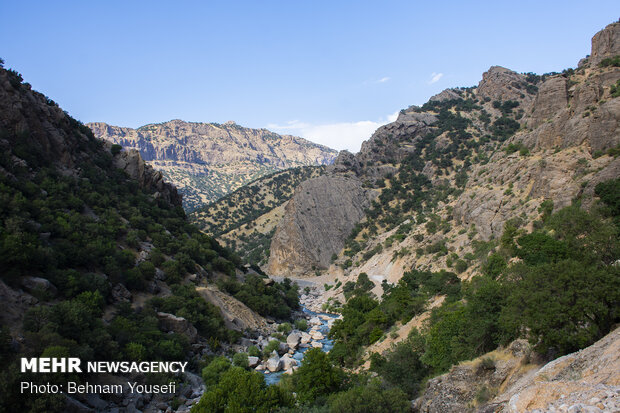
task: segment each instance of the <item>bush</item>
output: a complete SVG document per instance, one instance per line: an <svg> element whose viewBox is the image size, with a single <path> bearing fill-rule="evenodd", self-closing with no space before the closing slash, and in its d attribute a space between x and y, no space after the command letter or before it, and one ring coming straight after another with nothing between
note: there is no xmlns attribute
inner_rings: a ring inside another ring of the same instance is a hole
<svg viewBox="0 0 620 413"><path fill-rule="evenodd" d="M299 319L295 320L295 328L301 331L306 331L308 328L308 323L306 319Z"/></svg>

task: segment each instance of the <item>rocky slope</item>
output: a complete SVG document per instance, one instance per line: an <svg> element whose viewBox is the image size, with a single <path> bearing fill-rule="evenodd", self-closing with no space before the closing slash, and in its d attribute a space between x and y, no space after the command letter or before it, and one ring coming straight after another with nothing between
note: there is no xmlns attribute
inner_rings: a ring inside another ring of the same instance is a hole
<svg viewBox="0 0 620 413"><path fill-rule="evenodd" d="M422 413L441 413L471 411L516 413L537 412L612 412L620 410L620 327L591 346L580 351L564 356L544 365L536 360L527 342L520 340L513 343L507 348L490 353L479 358L453 367L450 372L430 380L423 395L414 402L415 411Z"/></svg>
<svg viewBox="0 0 620 413"><path fill-rule="evenodd" d="M364 271L379 285L383 279L396 282L405 270L412 267L438 269L449 267L448 254L438 256L429 252L439 243L459 257L473 253L472 241L487 241L500 236L507 221L517 218L526 227L538 218L540 205L546 200L552 202L555 210L568 205L577 196L588 206L597 182L620 176L620 160L606 153L620 144L620 99L611 95L614 86L620 78L620 68L599 62L614 57L620 42L620 23L613 23L592 39L592 57L581 61L579 68L544 75L520 74L495 65L485 72L477 88L449 89L432 98L424 106L404 108L395 122L379 128L356 155L342 152L328 172L334 176L348 176L381 193L366 211L366 200L357 206L363 213L350 216L347 226L354 227L359 216L359 225L344 249L342 232L324 232L322 228L339 226L342 217L328 213L309 219L300 212L308 210L328 211L333 200L316 198L299 189L292 201L296 207L287 209L271 245L270 271L286 271L274 264L286 260L287 271L312 273L311 268L324 268L328 257L336 253L339 257L329 273L355 276ZM321 245L321 255L311 254L301 246L309 236L315 237L313 247ZM313 188L317 192L334 193L327 176L321 188ZM470 259L466 277L472 274L476 263ZM358 202L359 187L355 187L350 198ZM346 202L350 195L340 191L339 202ZM285 249L285 244L301 247Z"/></svg>
<svg viewBox="0 0 620 413"><path fill-rule="evenodd" d="M162 171L167 178L176 185L184 196L184 205L187 210L192 210L209 203L260 177L276 171L298 166L330 164L335 157L336 151L294 136L277 134L264 129L252 129L242 127L231 121L224 124L184 122L178 119L163 123L146 125L136 129L114 126L99 122L88 124L95 136L128 149L138 150L143 158L157 170Z"/></svg>

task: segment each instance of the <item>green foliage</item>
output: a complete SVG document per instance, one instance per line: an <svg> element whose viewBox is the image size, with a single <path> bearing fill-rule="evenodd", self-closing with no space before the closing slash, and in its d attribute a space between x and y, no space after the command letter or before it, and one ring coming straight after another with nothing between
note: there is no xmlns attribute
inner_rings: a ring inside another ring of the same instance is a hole
<svg viewBox="0 0 620 413"><path fill-rule="evenodd" d="M292 328L291 324L287 322L286 322L279 325L278 324L277 331L279 332L283 332L281 333L287 334L291 332Z"/></svg>
<svg viewBox="0 0 620 413"><path fill-rule="evenodd" d="M221 290L229 293L255 311L264 316L272 316L281 319L286 319L290 318L292 310L299 309L298 287L287 278L280 283L275 283L270 286L266 285L261 277L251 274L247 274L245 278L245 282L241 283L231 278L218 281L218 286Z"/></svg>
<svg viewBox="0 0 620 413"><path fill-rule="evenodd" d="M353 413L385 413L400 412L404 413L410 411L410 403L404 392L396 388L384 388L378 379L374 379L365 385L359 385L343 392L337 393L330 397L329 402L329 412L334 413L348 412Z"/></svg>
<svg viewBox="0 0 620 413"><path fill-rule="evenodd" d="M429 372L428 367L422 363L421 358L425 350L425 338L414 328L406 340L399 343L384 357L375 352L371 358L371 370L377 372L389 385L398 387L410 398L414 398L419 392L421 383Z"/></svg>
<svg viewBox="0 0 620 413"><path fill-rule="evenodd" d="M245 369L249 368L248 354L246 353L235 353L233 356L232 361L233 365L244 368Z"/></svg>
<svg viewBox="0 0 620 413"><path fill-rule="evenodd" d="M120 153L122 149L122 146L117 144L112 144L110 150L110 151L112 155L116 155Z"/></svg>
<svg viewBox="0 0 620 413"><path fill-rule="evenodd" d="M618 80L615 84L610 87L610 93L613 99L614 98L620 97L620 80Z"/></svg>
<svg viewBox="0 0 620 413"><path fill-rule="evenodd" d="M205 384L208 388L217 384L220 380L222 374L229 370L232 366L231 362L226 357L220 356L213 359L207 366L203 368L202 373L202 377Z"/></svg>
<svg viewBox="0 0 620 413"><path fill-rule="evenodd" d="M280 407L292 407L294 402L293 398L278 386L266 386L262 374L254 371L249 371L239 367L231 367L221 373L217 383L209 386L199 402L192 408L192 412L199 413L235 412L244 413L256 412L265 413L273 411Z"/></svg>
<svg viewBox="0 0 620 413"><path fill-rule="evenodd" d="M603 59L599 64L600 67L620 67L620 55L616 55L616 56Z"/></svg>
<svg viewBox="0 0 620 413"><path fill-rule="evenodd" d="M185 318L194 325L200 334L207 338L216 338L219 340L226 340L234 338L225 327L223 318L218 307L204 300L195 290L191 285L176 285L172 287L173 295L164 298L160 297L153 297L148 304L158 311L169 313Z"/></svg>
<svg viewBox="0 0 620 413"><path fill-rule="evenodd" d="M299 369L295 371L292 377L293 385L297 396L297 400L302 404L311 404L317 401L318 399L327 397L329 394L337 391L342 387L344 378L344 373L338 368L332 365L326 353L319 349L314 348L305 352L303 363Z"/></svg>
<svg viewBox="0 0 620 413"><path fill-rule="evenodd" d="M295 328L301 331L306 331L308 328L308 323L306 319L299 319L295 320Z"/></svg>

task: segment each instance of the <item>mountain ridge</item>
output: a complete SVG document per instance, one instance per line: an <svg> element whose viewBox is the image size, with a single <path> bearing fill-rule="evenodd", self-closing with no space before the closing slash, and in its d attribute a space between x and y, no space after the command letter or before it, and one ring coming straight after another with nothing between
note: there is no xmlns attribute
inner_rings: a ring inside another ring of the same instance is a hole
<svg viewBox="0 0 620 413"><path fill-rule="evenodd" d="M128 149L138 150L144 159L176 185L184 196L186 210L191 211L209 203L260 177L276 171L299 166L322 165L330 164L335 158L337 151L293 135L280 135L265 129L246 128L229 121L223 124L215 123L189 122L176 119L166 122L149 124L134 128L115 126L100 122L88 123L95 136Z"/></svg>

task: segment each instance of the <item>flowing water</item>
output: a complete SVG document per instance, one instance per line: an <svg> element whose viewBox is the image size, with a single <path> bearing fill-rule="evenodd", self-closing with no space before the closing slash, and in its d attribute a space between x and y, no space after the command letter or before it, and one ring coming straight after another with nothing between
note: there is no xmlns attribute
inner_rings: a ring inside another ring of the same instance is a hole
<svg viewBox="0 0 620 413"><path fill-rule="evenodd" d="M333 340L327 338L328 332L329 334L328 320L324 320L320 317L321 324L318 330L322 333L325 338L317 341L323 344L322 350L325 352L329 352L333 347ZM283 371L271 373L266 370L263 372L267 385L275 384L279 382L281 377L284 373ZM309 346L307 347L299 347L292 357L300 363L297 365L301 365L305 351L313 347ZM328 316L331 319L335 319L339 317L337 315L326 313L318 313L311 311L304 307L302 307L302 311L309 316L309 318L322 315ZM306 331L307 333L310 329L310 327Z"/></svg>

